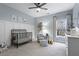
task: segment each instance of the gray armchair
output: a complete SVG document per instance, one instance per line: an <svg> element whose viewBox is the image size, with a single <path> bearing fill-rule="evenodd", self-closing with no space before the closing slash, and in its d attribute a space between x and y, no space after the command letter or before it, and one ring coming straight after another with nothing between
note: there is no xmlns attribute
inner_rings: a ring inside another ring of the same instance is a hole
<svg viewBox="0 0 79 59"><path fill-rule="evenodd" d="M40 45L44 47L48 46L48 38L45 38L47 37L42 34L38 34L37 38L37 42L41 44Z"/></svg>

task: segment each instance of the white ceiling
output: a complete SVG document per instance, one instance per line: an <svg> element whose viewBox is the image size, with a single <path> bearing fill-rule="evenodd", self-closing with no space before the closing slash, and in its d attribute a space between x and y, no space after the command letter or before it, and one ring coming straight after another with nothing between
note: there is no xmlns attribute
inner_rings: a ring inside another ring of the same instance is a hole
<svg viewBox="0 0 79 59"><path fill-rule="evenodd" d="M35 17L39 17L51 14L53 14L64 11L72 9L75 4L76 3L48 3L42 7L48 8L48 10L41 10L40 12L36 12L36 9L28 9L28 7L34 7L36 6L32 3L7 3L4 5L6 5L13 8L18 10L22 12L32 16Z"/></svg>

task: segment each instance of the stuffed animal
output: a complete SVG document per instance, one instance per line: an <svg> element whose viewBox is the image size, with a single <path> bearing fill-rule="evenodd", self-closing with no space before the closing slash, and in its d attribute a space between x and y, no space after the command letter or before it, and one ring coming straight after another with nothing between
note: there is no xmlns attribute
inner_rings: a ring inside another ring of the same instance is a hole
<svg viewBox="0 0 79 59"><path fill-rule="evenodd" d="M53 44L53 40L48 40L48 44Z"/></svg>

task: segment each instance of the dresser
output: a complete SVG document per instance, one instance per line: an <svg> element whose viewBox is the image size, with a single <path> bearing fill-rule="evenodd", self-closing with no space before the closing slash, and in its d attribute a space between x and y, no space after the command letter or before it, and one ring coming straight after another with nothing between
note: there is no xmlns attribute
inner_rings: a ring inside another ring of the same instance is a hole
<svg viewBox="0 0 79 59"><path fill-rule="evenodd" d="M71 56L79 56L79 36L68 36L68 55Z"/></svg>

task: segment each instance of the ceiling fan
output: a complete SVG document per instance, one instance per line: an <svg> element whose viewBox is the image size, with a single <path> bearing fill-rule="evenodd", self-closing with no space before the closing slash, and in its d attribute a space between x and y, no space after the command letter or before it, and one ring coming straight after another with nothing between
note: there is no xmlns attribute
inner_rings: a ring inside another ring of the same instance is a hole
<svg viewBox="0 0 79 59"><path fill-rule="evenodd" d="M45 3L35 3L33 4L37 7L30 7L27 9L37 9L37 11L38 13L40 9L47 10L49 9L42 7L47 4Z"/></svg>

